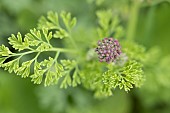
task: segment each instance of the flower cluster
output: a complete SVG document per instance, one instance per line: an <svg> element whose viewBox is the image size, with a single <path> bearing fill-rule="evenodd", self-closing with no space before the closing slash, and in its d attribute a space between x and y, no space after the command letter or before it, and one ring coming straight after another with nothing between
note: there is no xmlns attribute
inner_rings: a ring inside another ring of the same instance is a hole
<svg viewBox="0 0 170 113"><path fill-rule="evenodd" d="M95 50L98 55L99 61L101 62L105 62L109 63L111 62L115 62L118 57L120 56L121 52L121 48L119 43L118 40L111 38L104 38L101 42L101 40L98 41L98 45L96 49Z"/></svg>

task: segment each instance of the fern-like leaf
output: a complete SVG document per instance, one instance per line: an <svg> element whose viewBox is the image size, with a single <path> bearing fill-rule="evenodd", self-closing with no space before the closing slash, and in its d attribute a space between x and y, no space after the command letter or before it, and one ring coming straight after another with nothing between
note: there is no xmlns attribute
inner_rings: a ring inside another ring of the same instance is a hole
<svg viewBox="0 0 170 113"><path fill-rule="evenodd" d="M3 46L5 45L0 46L0 66L4 68L4 70L8 70L10 74L11 73L13 72L20 76L24 78L29 77L32 79L30 80L36 84L40 84L44 79L44 85L47 86L55 84L57 84L59 79L63 77L63 76L67 76L72 77L66 72L70 72L77 64L75 66L75 62L68 62L69 60L65 62L63 59L64 64L64 68L63 65L57 62L60 52L71 52L71 49L70 51L62 48L56 48L51 45L50 41L53 37L53 36L52 32L49 32L48 28L45 28L38 30L34 28L30 30L30 33L28 33L23 37L19 32L16 36L12 34L9 38L9 42L12 46L12 47L16 49L20 53L13 53L8 49L10 48ZM38 61L38 58L42 55L40 54L44 52L56 52L55 58L49 57L49 59L43 59L40 61ZM30 55L28 54L33 54L34 58L31 59L23 62L21 59L22 58L26 55ZM74 87L77 82L80 83L75 76L77 74L74 74L74 78L76 79L74 82ZM52 21L53 16L50 12L51 17L49 17L53 23L57 19L53 20ZM8 58L13 58L11 61L5 62ZM73 68L69 68L66 64L71 65ZM31 72L31 68L33 65L33 72ZM62 73L64 73L65 71L66 75Z"/></svg>
<svg viewBox="0 0 170 113"><path fill-rule="evenodd" d="M120 24L119 26L120 20L118 17L118 16L113 15L113 14L112 10L99 10L96 14L98 18L99 28L98 26L97 30L99 37L103 38L104 37L112 37L114 33L114 37L118 38L117 39L122 37L124 34L124 30L122 26Z"/></svg>
<svg viewBox="0 0 170 113"><path fill-rule="evenodd" d="M115 70L109 70L102 75L103 77L103 82L105 86L105 88L114 88L119 87L120 89L124 88L124 90L128 92L128 90L129 92L131 87L132 89L134 84L135 87L140 87L142 85L144 78L143 72L142 69L142 65L139 63L135 61L130 61L126 63L125 66L117 70L120 70L116 72L113 71Z"/></svg>
<svg viewBox="0 0 170 113"><path fill-rule="evenodd" d="M39 19L38 28L41 29L45 28L51 30L51 29L56 30L54 34L53 35L54 38L58 38L62 39L66 37L69 37L70 32L74 26L75 26L77 21L75 17L72 18L71 15L71 13L64 12L66 11L61 12L60 17L61 18L59 18L59 14L57 13L55 13L51 11L47 14L47 18L44 17L44 16ZM61 23L59 23L59 19L60 19L61 19L63 23ZM62 27L62 24L66 25L65 26L65 27L66 28Z"/></svg>
<svg viewBox="0 0 170 113"><path fill-rule="evenodd" d="M25 49L29 47L29 42L27 38L26 37L23 41L22 36L20 32L18 32L17 37L13 34L12 33L11 37L8 38L9 42L9 44L11 44L14 49L15 47L15 49L20 51Z"/></svg>
<svg viewBox="0 0 170 113"><path fill-rule="evenodd" d="M61 64L63 65L65 72L63 73L64 75L64 80L62 82L60 87L63 88L67 88L69 86L73 86L73 87L78 85L79 83L80 85L80 79L79 72L76 61L72 60L74 61L66 60L61 60ZM73 73L71 76L71 72L73 71Z"/></svg>
<svg viewBox="0 0 170 113"><path fill-rule="evenodd" d="M61 16L63 20L64 24L68 30L70 30L75 26L77 21L75 17L72 18L71 15L71 13L68 13L64 11L61 13Z"/></svg>
<svg viewBox="0 0 170 113"><path fill-rule="evenodd" d="M4 46L3 44L1 47L0 45L0 56L7 56L11 54L13 53L9 50L9 48Z"/></svg>

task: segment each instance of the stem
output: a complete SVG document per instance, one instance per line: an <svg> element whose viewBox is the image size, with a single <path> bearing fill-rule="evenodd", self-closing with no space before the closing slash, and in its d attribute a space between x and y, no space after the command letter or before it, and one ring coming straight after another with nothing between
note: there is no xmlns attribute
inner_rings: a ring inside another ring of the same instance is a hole
<svg viewBox="0 0 170 113"><path fill-rule="evenodd" d="M34 61L37 62L37 59L40 54L40 52L38 52L36 56L31 60L31 62L32 60L31 65Z"/></svg>
<svg viewBox="0 0 170 113"><path fill-rule="evenodd" d="M39 51L33 60L36 60L40 54L40 53Z"/></svg>
<svg viewBox="0 0 170 113"><path fill-rule="evenodd" d="M69 38L71 42L75 49L76 47L77 49L77 46L74 40L73 40L71 31L69 29L69 36L70 34Z"/></svg>
<svg viewBox="0 0 170 113"><path fill-rule="evenodd" d="M55 61L56 63L60 53L58 50L58 53L57 51L53 62L49 67L45 69L45 73L46 72L50 71L49 68L50 70L55 63Z"/></svg>
<svg viewBox="0 0 170 113"><path fill-rule="evenodd" d="M147 44L145 43L150 41L151 33L153 29L154 25L154 19L156 6L152 6L152 8L151 6L149 10L146 18L147 18L145 30L145 31L144 35L145 33L143 41L145 44Z"/></svg>
<svg viewBox="0 0 170 113"><path fill-rule="evenodd" d="M136 26L138 20L138 16L140 8L140 1L138 0L134 0L133 5L131 7L131 11L130 18L128 24L127 34L127 38L129 41L133 41L135 37L133 36L135 36Z"/></svg>
<svg viewBox="0 0 170 113"><path fill-rule="evenodd" d="M35 50L29 47L26 49L33 51Z"/></svg>
<svg viewBox="0 0 170 113"><path fill-rule="evenodd" d="M39 52L37 51L27 51L29 52L18 53L14 53L10 55L10 57L17 56L21 56L29 54L36 52Z"/></svg>
<svg viewBox="0 0 170 113"><path fill-rule="evenodd" d="M77 46L75 42L72 38L71 35L69 38L75 49L76 47L77 49Z"/></svg>
<svg viewBox="0 0 170 113"><path fill-rule="evenodd" d="M60 52L59 50L56 54L56 55L54 59L55 62L58 58L60 53Z"/></svg>
<svg viewBox="0 0 170 113"><path fill-rule="evenodd" d="M49 40L47 39L45 40L48 42L41 41L47 44L51 47L53 46L51 45Z"/></svg>
<svg viewBox="0 0 170 113"><path fill-rule="evenodd" d="M52 47L52 46L49 41L47 42L41 40L39 41L46 44L50 46L48 47Z"/></svg>
<svg viewBox="0 0 170 113"><path fill-rule="evenodd" d="M58 48L52 48L48 50L45 51L54 51L65 52L76 53L76 51L68 49Z"/></svg>
<svg viewBox="0 0 170 113"><path fill-rule="evenodd" d="M21 53L14 53L10 55L10 57L17 56L22 56L33 53L40 52L49 51L53 51L66 52L75 53L77 52L72 50L60 48L50 48L52 49L48 49L43 51L39 51L35 50Z"/></svg>

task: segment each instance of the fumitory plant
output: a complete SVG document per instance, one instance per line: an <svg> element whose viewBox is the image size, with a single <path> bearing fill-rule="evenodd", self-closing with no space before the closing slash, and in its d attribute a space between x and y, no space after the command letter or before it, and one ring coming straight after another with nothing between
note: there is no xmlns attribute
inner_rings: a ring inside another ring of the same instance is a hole
<svg viewBox="0 0 170 113"><path fill-rule="evenodd" d="M4 68L4 70L8 70L9 73L14 73L24 78L29 77L34 84L39 84L43 83L45 87L56 84L60 86L60 88L75 87L84 87L89 90L94 92L96 97L104 97L111 96L114 90L118 88L123 89L127 92L136 87L140 87L145 79L143 70L143 66L145 66L145 62L146 52L143 46L138 45L137 43L132 40L127 39L124 30L123 26L121 25L121 21L117 15L113 15L112 10L100 10L96 13L98 20L98 24L96 27L98 36L94 37L86 37L82 42L75 35L77 31L75 27L77 22L76 16L74 17L69 13L64 11L59 14L51 11L47 13L47 16L43 16L39 19L37 28L30 29L30 31L23 36L19 31L16 35L12 34L8 39L10 44L15 51L11 51L7 46L3 45L0 46L0 67Z"/></svg>

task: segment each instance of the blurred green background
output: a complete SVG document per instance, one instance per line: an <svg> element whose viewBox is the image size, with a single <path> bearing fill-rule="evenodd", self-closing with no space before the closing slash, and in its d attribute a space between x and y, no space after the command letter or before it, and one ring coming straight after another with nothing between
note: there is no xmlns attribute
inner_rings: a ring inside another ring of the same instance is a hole
<svg viewBox="0 0 170 113"><path fill-rule="evenodd" d="M144 45L148 49L154 46L158 47L160 51L160 59L162 59L160 64L163 71L156 68L154 72L147 77L143 87L139 89L133 89L131 92L127 93L123 91L115 91L114 95L106 99L99 100L94 98L92 93L82 88L70 88L67 90L60 89L56 86L44 87L40 85L33 85L29 79L22 79L18 76L14 76L0 69L0 113L170 113L170 70L168 66L170 65L170 58L169 54L170 44L170 2L167 0L144 0L140 4L140 9L137 16L138 17L135 26L134 36L136 41L140 44ZM50 10L59 12L62 10L68 11L78 18L78 25L84 29L80 32L87 32L86 30L94 27L97 22L95 12L100 9L108 9L110 8L121 14L122 23L127 29L128 22L132 17L130 16L133 5L133 0L0 0L0 44L8 45L7 43L7 39L12 33L16 34L19 30L23 34L29 31L29 29L36 27L37 20L41 15L45 15ZM151 55L150 58L155 57Z"/></svg>

